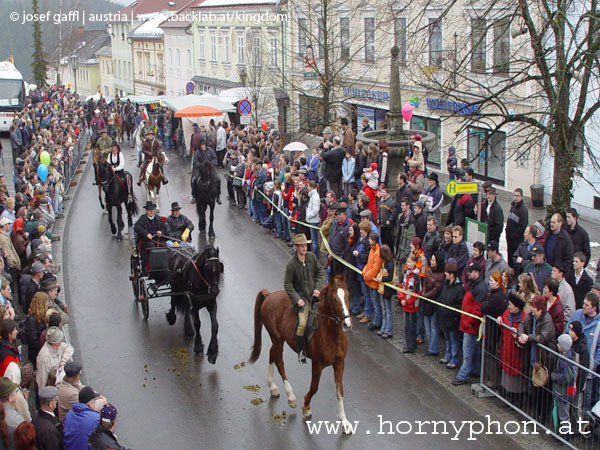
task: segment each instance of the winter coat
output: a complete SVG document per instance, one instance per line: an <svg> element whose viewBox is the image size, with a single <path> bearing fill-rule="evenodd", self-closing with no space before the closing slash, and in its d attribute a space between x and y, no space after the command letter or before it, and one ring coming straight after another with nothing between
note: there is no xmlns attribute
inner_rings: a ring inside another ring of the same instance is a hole
<svg viewBox="0 0 600 450"><path fill-rule="evenodd" d="M573 257L574 251L573 244L568 234L563 227L560 231L557 238L554 249L554 255L549 255L548 239L550 239L550 235L546 238L546 242L544 247L546 252L546 261L550 264L551 260L553 264L559 262L564 269L567 275L572 271Z"/></svg>
<svg viewBox="0 0 600 450"><path fill-rule="evenodd" d="M454 174L456 177L457 167L457 158L455 153L456 151L454 146L450 146L448 149L448 155L446 163L447 163L447 170L449 174Z"/></svg>
<svg viewBox="0 0 600 450"><path fill-rule="evenodd" d="M572 288L575 299L575 305L576 309L582 308L583 302L586 294L591 290L593 283L592 279L585 269L583 269L582 274L577 283L574 271L569 274L566 278L566 280Z"/></svg>
<svg viewBox="0 0 600 450"><path fill-rule="evenodd" d="M75 402L71 410L66 415L64 421L64 450L77 450L86 449L89 437L98 425L100 418L98 411L94 411L86 404Z"/></svg>
<svg viewBox="0 0 600 450"><path fill-rule="evenodd" d="M367 236L360 239L357 244L356 249L359 253L356 259L356 267L362 271L366 264L368 260L370 249L369 237Z"/></svg>
<svg viewBox="0 0 600 450"><path fill-rule="evenodd" d="M439 271L429 270L429 271L423 282L422 296L429 299L437 301L439 294L445 279L444 271ZM423 314L426 316L432 316L438 307L433 302L424 301L423 306Z"/></svg>
<svg viewBox="0 0 600 450"><path fill-rule="evenodd" d="M37 415L33 418L32 423L34 425L36 433L37 447L38 450L52 450L63 449L63 433L62 426L56 417L53 416L40 409Z"/></svg>
<svg viewBox="0 0 600 450"><path fill-rule="evenodd" d="M350 223L347 218L342 224L338 224L337 220L334 220L331 225L329 234L328 239L329 244L332 251L335 255L342 256L344 252L348 245L348 239Z"/></svg>
<svg viewBox="0 0 600 450"><path fill-rule="evenodd" d="M600 314L598 314L592 318L590 318L583 313L583 309L578 309L573 315L567 324L566 329L568 330L570 324L576 321L580 322L582 325L582 331L586 338L586 342L590 361L590 369L594 371L599 364L600 366L600 339L595 348L592 348L595 335L600 330L599 326L600 322Z"/></svg>
<svg viewBox="0 0 600 450"><path fill-rule="evenodd" d="M480 255L478 258L470 257L467 261L465 267L469 267L473 263L477 262L480 266L482 268L481 277L485 278L486 261L484 256ZM462 283L466 286L468 283L468 272L464 271L463 270L461 278Z"/></svg>
<svg viewBox="0 0 600 450"><path fill-rule="evenodd" d="M590 261L591 255L590 240L589 235L585 229L578 224L577 223L573 229L569 226L566 227L566 231L571 239L573 248L573 253L581 252L585 254L586 258L586 265Z"/></svg>
<svg viewBox="0 0 600 450"><path fill-rule="evenodd" d="M567 387L574 386L576 373L575 366L567 360L563 358L556 358L556 362L550 376L552 383L552 387L553 393L563 401L571 401L575 393L574 390L569 390ZM569 351L563 354L564 357L574 361L575 355L571 348Z"/></svg>
<svg viewBox="0 0 600 450"><path fill-rule="evenodd" d="M384 261L383 266L387 274L382 277L382 283L389 283L394 284L394 261ZM396 291L393 289L384 285L384 291L383 296L388 299L392 297Z"/></svg>
<svg viewBox="0 0 600 450"><path fill-rule="evenodd" d="M97 427L92 433L89 438L88 443L88 449L95 450L129 450L120 445L117 440L115 435L107 429L101 427Z"/></svg>
<svg viewBox="0 0 600 450"><path fill-rule="evenodd" d="M319 224L320 220L320 200L319 195L317 189L314 189L308 193L309 197L308 205L306 211L306 222L310 224Z"/></svg>
<svg viewBox="0 0 600 450"><path fill-rule="evenodd" d="M544 285L544 281L551 275L552 268L549 264L544 262L541 264L537 265L532 261L525 266L524 273L530 273L532 274L537 287L540 292L542 291Z"/></svg>
<svg viewBox="0 0 600 450"><path fill-rule="evenodd" d="M469 288L464 294L462 304L460 309L464 312L469 313L478 317L482 317L481 308L481 304L485 299L487 292L484 282L483 277L479 276L478 280L470 281ZM478 335L481 321L473 317L461 313L461 315L459 330L464 333L474 335Z"/></svg>
<svg viewBox="0 0 600 450"><path fill-rule="evenodd" d="M509 375L518 375L522 373L524 368L524 352L523 348L519 346L516 340L513 336L513 332L507 328L499 326L501 329L501 335L500 366L503 371ZM515 329L514 333L518 336L517 331L520 324L526 317L526 313L522 311L515 316L512 315L508 309L503 314L501 319L503 324Z"/></svg>
<svg viewBox="0 0 600 450"><path fill-rule="evenodd" d="M503 274L505 270L509 267L508 263L503 259L501 255L497 261L493 261L492 258L488 258L486 262L485 271L485 275L484 277L489 290L489 285L488 282L490 277L494 272L498 272L501 274Z"/></svg>
<svg viewBox="0 0 600 450"><path fill-rule="evenodd" d="M46 330L47 326L46 322L38 323L35 316L32 314L27 317L25 325L25 329L27 338L28 352L28 358L34 365L40 348L40 337L43 331Z"/></svg>
<svg viewBox="0 0 600 450"><path fill-rule="evenodd" d="M373 289L378 289L378 283L375 279L379 273L381 268L382 262L379 252L380 247L378 243L374 243L376 244L371 246L367 262L365 266L362 271L363 278L367 286Z"/></svg>
<svg viewBox="0 0 600 450"><path fill-rule="evenodd" d="M420 238L423 242L424 237L427 232L427 229L426 214L422 212L421 214L416 215L412 216L414 217L415 225L415 236Z"/></svg>
<svg viewBox="0 0 600 450"><path fill-rule="evenodd" d="M423 249L427 258L428 262L431 260L431 256L438 250L440 250L441 236L437 230L433 233L426 233L423 239Z"/></svg>
<svg viewBox="0 0 600 450"><path fill-rule="evenodd" d="M378 219L381 227L393 227L394 205L392 198L389 194L386 200L378 199L377 210L378 208ZM388 224L387 222L391 222Z"/></svg>
<svg viewBox="0 0 600 450"><path fill-rule="evenodd" d="M465 292L459 278L456 278L453 283L450 284L447 280L443 282L437 300L440 303L453 308L460 309ZM440 329L447 331L458 331L461 318L460 314L444 307L440 307L438 310L438 320Z"/></svg>
<svg viewBox="0 0 600 450"><path fill-rule="evenodd" d="M398 225L398 245L395 254L398 261L406 261L411 252L410 245L412 240L415 236L415 221L413 215L409 213L408 217L402 216L399 218Z"/></svg>
<svg viewBox="0 0 600 450"><path fill-rule="evenodd" d="M342 181L345 183L354 183L355 179L354 172L355 160L353 157L347 158L344 157L342 164Z"/></svg>
<svg viewBox="0 0 600 450"><path fill-rule="evenodd" d="M418 201L419 197L422 193L424 189L424 172L418 169L413 173L409 174L409 179L410 183L409 189L410 189L413 201Z"/></svg>
<svg viewBox="0 0 600 450"><path fill-rule="evenodd" d="M507 242L521 242L523 239L523 235L528 224L528 210L524 202L522 200L518 205L513 201L511 205L506 224L506 234ZM512 255L508 255L509 259Z"/></svg>
<svg viewBox="0 0 600 450"><path fill-rule="evenodd" d="M20 359L19 352L18 348L14 345L9 343L4 339L0 339L0 374L4 374L9 364L13 362L20 366Z"/></svg>
<svg viewBox="0 0 600 450"><path fill-rule="evenodd" d="M48 375L51 370L57 370L61 362L65 363L72 359L74 351L73 347L69 344L61 342L59 347L56 349L52 348L48 342L46 342L39 351L37 358L37 365L36 380L38 387L46 386Z"/></svg>
<svg viewBox="0 0 600 450"><path fill-rule="evenodd" d="M539 320L535 319L531 311L518 326L518 336L525 334L529 336L530 345L534 345L533 343L539 343L554 349L556 349L555 331L551 316L547 312L543 312ZM534 320L536 324L534 332L533 330Z"/></svg>
<svg viewBox="0 0 600 450"><path fill-rule="evenodd" d="M457 244L453 242L450 248L446 259L452 258L455 260L459 270L458 275L460 276L466 266L469 256L467 247L465 242L466 241L462 240Z"/></svg>
<svg viewBox="0 0 600 450"><path fill-rule="evenodd" d="M492 204L488 215L487 211L488 201L482 202L481 221L488 224L488 241L494 241L499 242L504 225L504 218L502 208L496 199Z"/></svg>
<svg viewBox="0 0 600 450"><path fill-rule="evenodd" d="M558 287L558 296L560 297L564 312L564 322L566 323L570 318L576 310L575 305L575 297L573 291L571 287L564 278L560 282Z"/></svg>
<svg viewBox="0 0 600 450"><path fill-rule="evenodd" d="M532 256L529 251L536 245L541 245L537 242L530 246L527 242L521 242L513 255L508 255L512 262L512 266L514 267L518 274L522 273L527 264L532 261ZM521 263L517 263L517 260L520 256L522 259Z"/></svg>
<svg viewBox="0 0 600 450"><path fill-rule="evenodd" d="M297 304L299 300L310 301L313 291L322 287L323 275L320 264L312 252L307 252L304 263L300 262L296 254L287 262L284 278L284 288L293 305Z"/></svg>
<svg viewBox="0 0 600 450"><path fill-rule="evenodd" d="M454 224L460 226L464 228L465 224L465 218L472 218L472 219L476 217L474 210L475 203L473 197L469 194L458 194L454 211Z"/></svg>
<svg viewBox="0 0 600 450"><path fill-rule="evenodd" d="M414 270L406 270L404 274L403 281L400 285L400 288L415 294L420 295L421 293L421 278L419 275L419 271L416 267ZM405 305L401 305L404 312L411 313L415 313L419 308L421 302L420 298L414 295L407 294L404 292L398 292L398 299L400 302L405 301Z"/></svg>
<svg viewBox="0 0 600 450"><path fill-rule="evenodd" d="M323 160L326 164L325 169L325 179L331 183L335 183L340 181L342 177L342 163L345 157L345 150L341 147L336 147L331 149L323 154Z"/></svg>
<svg viewBox="0 0 600 450"><path fill-rule="evenodd" d="M507 302L505 294L501 288L498 288L493 290L488 294L486 298L481 304L481 312L484 316L488 315L494 318L501 316L507 309Z"/></svg>
<svg viewBox="0 0 600 450"><path fill-rule="evenodd" d="M560 296L557 295L552 305L546 309L548 313L551 316L553 323L555 331L555 339L563 333L564 329L565 322L564 317L564 310L562 304L560 300Z"/></svg>
<svg viewBox="0 0 600 450"><path fill-rule="evenodd" d="M402 214L401 206L401 202L403 198L408 198L410 203L413 201L412 194L407 184L404 184L404 186L396 191L395 202L394 224L398 223L397 222L398 216Z"/></svg>

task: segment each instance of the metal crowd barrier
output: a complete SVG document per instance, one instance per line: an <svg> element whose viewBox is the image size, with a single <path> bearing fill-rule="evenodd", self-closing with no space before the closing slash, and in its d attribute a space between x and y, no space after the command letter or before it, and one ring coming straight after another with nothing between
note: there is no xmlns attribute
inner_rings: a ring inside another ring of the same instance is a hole
<svg viewBox="0 0 600 450"><path fill-rule="evenodd" d="M552 436L570 448L577 449L600 449L600 415L594 414L596 410L600 414L600 398L597 391L600 386L600 375L542 344L530 343L518 347L513 345L511 350L516 357L507 357L507 351L503 352L503 333L513 333L512 329L503 323L499 325L493 317L487 316L484 336L482 340L480 385L483 390L496 397L530 421L535 424L539 433ZM568 372L574 373L574 380L568 387L561 383L553 383L552 376L560 359L568 365ZM539 382L539 377L533 377L535 362L541 363L547 370L549 380L543 385L534 385L534 378ZM599 408L593 408L597 402Z"/></svg>
<svg viewBox="0 0 600 450"><path fill-rule="evenodd" d="M72 154L65 154L63 160L63 166L64 188L65 194L68 189L71 181L81 161L84 152L90 138L86 129L82 129L79 135L79 137L73 149Z"/></svg>

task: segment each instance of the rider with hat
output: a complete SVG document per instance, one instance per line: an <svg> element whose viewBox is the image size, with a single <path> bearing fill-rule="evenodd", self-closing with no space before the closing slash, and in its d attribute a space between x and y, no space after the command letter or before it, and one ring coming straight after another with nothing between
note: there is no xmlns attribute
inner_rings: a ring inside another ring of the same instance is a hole
<svg viewBox="0 0 600 450"><path fill-rule="evenodd" d="M199 145L199 149L193 154L193 168L199 167L203 164L211 164L210 170L214 172L215 169L218 165L218 159L215 151L211 148L206 146L206 144L203 140ZM220 198L221 192L221 182L219 177L215 175L214 179L217 185L218 193L216 201L220 206L222 203ZM191 178L192 193L194 194L195 190L196 178L198 171L193 171L192 180Z"/></svg>
<svg viewBox="0 0 600 450"><path fill-rule="evenodd" d="M110 153L107 158L107 161L110 165L116 176L124 182L125 178L124 170L125 164L125 160L122 152L118 143L113 142Z"/></svg>
<svg viewBox="0 0 600 450"><path fill-rule="evenodd" d="M139 187L145 176L145 172L147 167L153 159L160 153L161 149L160 143L155 137L153 129L149 128L146 133L146 138L142 145L142 153L144 156L144 162L142 163L140 175L138 183ZM165 186L168 182L162 167L160 168L163 177L162 182Z"/></svg>
<svg viewBox="0 0 600 450"><path fill-rule="evenodd" d="M191 231L193 231L194 227L193 223L184 215L180 213L181 207L177 202L173 202L171 206L171 215L166 220L165 226L167 231L166 236L170 238L174 238L178 240L178 246L193 247L191 243ZM167 246L172 247L177 245L171 239L166 241Z"/></svg>
<svg viewBox="0 0 600 450"><path fill-rule="evenodd" d="M112 139L108 135L106 129L100 130L101 137L96 141L96 145L93 151L93 163L95 175L95 179L97 179L97 164L100 160L105 158L110 151L112 144Z"/></svg>
<svg viewBox="0 0 600 450"><path fill-rule="evenodd" d="M306 239L305 234L299 234L294 237L293 243L297 253L288 262L285 270L284 283L284 288L291 301L298 316L298 326L296 331L298 359L300 363L306 363L306 355L304 350L305 342L305 329L312 301L317 301L320 294L319 287L323 281L323 274L322 269L315 255L307 250L311 241Z"/></svg>
<svg viewBox="0 0 600 450"><path fill-rule="evenodd" d="M141 248L142 254L142 259L146 261L146 251L148 248L157 247L162 236L167 234L165 225L160 217L156 216L155 213L156 206L149 200L144 207L146 210L146 214L141 216L134 225L134 230L138 238L142 240Z"/></svg>

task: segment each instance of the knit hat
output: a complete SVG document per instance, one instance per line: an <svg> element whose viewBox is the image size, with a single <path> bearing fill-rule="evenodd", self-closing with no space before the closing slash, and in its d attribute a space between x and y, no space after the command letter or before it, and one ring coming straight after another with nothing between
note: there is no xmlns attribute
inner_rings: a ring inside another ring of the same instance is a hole
<svg viewBox="0 0 600 450"><path fill-rule="evenodd" d="M532 307L542 311L542 312L546 312L547 308L547 301L544 297L540 295L535 295L531 301L531 305Z"/></svg>
<svg viewBox="0 0 600 450"><path fill-rule="evenodd" d="M562 351L566 353L567 352L571 349L573 342L571 336L568 334L561 334L558 338L558 344L562 350Z"/></svg>
<svg viewBox="0 0 600 450"><path fill-rule="evenodd" d="M378 170L378 168L377 163L371 163L370 168L372 168L370 169L374 171Z"/></svg>
<svg viewBox="0 0 600 450"><path fill-rule="evenodd" d="M579 339L582 337L583 333L582 326L581 322L577 321L576 321L569 323L569 331L571 331L572 330Z"/></svg>

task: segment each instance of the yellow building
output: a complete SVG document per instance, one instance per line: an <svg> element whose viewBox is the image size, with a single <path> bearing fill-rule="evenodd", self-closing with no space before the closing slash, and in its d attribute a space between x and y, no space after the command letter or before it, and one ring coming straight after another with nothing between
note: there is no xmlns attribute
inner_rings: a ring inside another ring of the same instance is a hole
<svg viewBox="0 0 600 450"><path fill-rule="evenodd" d="M115 96L116 94L113 82L114 70L111 47L109 46L105 46L95 53L98 60L100 76L100 92L105 96Z"/></svg>

